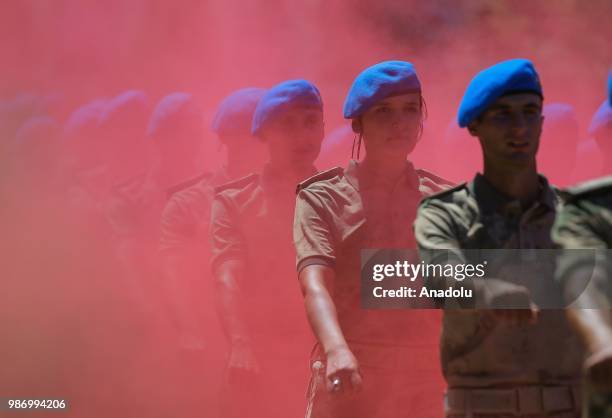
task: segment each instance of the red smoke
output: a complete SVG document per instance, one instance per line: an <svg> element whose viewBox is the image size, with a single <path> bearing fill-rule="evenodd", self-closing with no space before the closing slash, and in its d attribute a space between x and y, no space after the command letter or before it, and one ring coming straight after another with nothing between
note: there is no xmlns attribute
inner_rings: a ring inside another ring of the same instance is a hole
<svg viewBox="0 0 612 418"><path fill-rule="evenodd" d="M226 346L213 313L210 295L202 298L205 348L199 351L181 349L154 258L147 259L133 284L118 279L127 274L117 260L116 233L106 224L112 184L130 179L159 160L146 137L146 124L153 108L168 93L180 91L193 94L204 113L201 154L193 157L202 164L201 171L213 172L224 164L223 150L207 127L220 100L232 91L247 86L269 87L284 79L305 78L318 85L325 103L326 132L333 135L320 158L320 170L347 163L353 136L340 116L344 97L355 76L367 66L389 58L413 61L422 81L429 114L423 138L411 158L415 164L455 181L466 180L481 167L477 140L455 127L456 110L466 85L477 71L502 59L520 57L531 59L540 73L546 102L568 103L574 107L580 144L586 141L589 120L605 96L605 81L612 62L611 2L606 0L515 2L361 0L357 1L265 1L59 0L55 1L7 0L0 7L0 54L2 61L0 83L0 185L3 234L1 249L0 330L4 341L0 348L0 396L69 398L73 416L180 416L171 412L180 404L194 416L214 417ZM126 132L128 122L98 115L79 132L66 131L72 112L97 98L105 103L131 88L141 90L147 101L128 118L132 131ZM551 177L551 182L570 183L588 177L578 168L589 164L589 153L577 159L578 169L572 179ZM46 131L49 139L41 154L38 144ZM555 153L549 139L542 152ZM286 280L297 287L295 276Z"/></svg>

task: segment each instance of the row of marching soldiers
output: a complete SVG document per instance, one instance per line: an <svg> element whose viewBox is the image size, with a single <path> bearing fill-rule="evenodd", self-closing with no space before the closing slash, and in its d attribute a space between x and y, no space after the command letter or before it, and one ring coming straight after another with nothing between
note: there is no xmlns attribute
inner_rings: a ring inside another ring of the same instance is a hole
<svg viewBox="0 0 612 418"><path fill-rule="evenodd" d="M323 103L318 88L306 80L288 80L268 89L246 88L232 93L219 105L211 128L225 149L225 164L208 172L201 159L202 112L192 94L176 93L166 96L153 109L145 93L132 91L86 104L69 115L63 130L53 118L39 115L23 124L11 139L3 192L9 199L4 207L7 236L3 328L7 337L6 372L0 382L0 392L22 397L45 396L68 397L74 416L125 416L288 417L517 416L579 416L583 403L583 363L598 365L600 380L610 385L607 319L573 320L579 332L568 325L565 312L472 312L468 315L430 310L365 310L360 305L360 250L370 248L553 248L550 232L563 200L609 189L609 181L561 193L549 183L567 185L586 164L576 156L587 155L590 176L609 174L612 166L612 104L607 99L592 119L589 141L581 141L571 105L544 105L544 93L534 66L527 60L508 60L482 71L470 82L459 109L459 128L454 128L431 160L445 158L452 178L474 178L460 185L413 165L410 158L426 128L425 91L412 63L388 60L368 68L355 78L342 109L354 135L352 147L336 133L325 140ZM345 149L352 157L344 169L327 165ZM467 244L475 225L488 232ZM544 139L548 123L561 140ZM564 227L559 225L557 245L564 245ZM499 297L518 291L502 284ZM588 327L599 324L596 343ZM610 403L593 410L610 414ZM533 224L533 237L520 228Z"/></svg>

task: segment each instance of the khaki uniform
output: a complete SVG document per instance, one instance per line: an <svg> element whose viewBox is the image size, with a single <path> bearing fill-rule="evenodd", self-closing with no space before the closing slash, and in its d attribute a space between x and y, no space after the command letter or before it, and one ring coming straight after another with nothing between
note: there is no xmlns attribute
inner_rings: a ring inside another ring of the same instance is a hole
<svg viewBox="0 0 612 418"><path fill-rule="evenodd" d="M177 341L175 330L168 318L168 313L166 309L167 295L160 279L157 248L159 240L160 219L164 206L168 200L167 191L153 176L151 172L147 172L114 186L108 207L107 218L111 225L115 242L115 254L121 272L113 277L119 284L122 294L132 298L126 302L127 307L121 323L133 331L128 334L130 339L124 338L124 346L132 348L130 363L133 376L149 376L154 369L154 380L168 382L168 387L161 409L166 409L170 407L168 403L178 404L177 414L186 417L190 416L188 410L194 403L188 400L188 391L183 384L181 374L183 370L176 355ZM143 350L150 352L150 356L142 356ZM163 358L167 360L161 363L153 359Z"/></svg>
<svg viewBox="0 0 612 418"><path fill-rule="evenodd" d="M157 274L156 258L156 248L159 237L159 224L162 211L167 199L166 192L153 177L151 172L145 172L113 186L106 208L106 218L111 230L115 248L115 256L122 272L120 276L121 286L128 289L127 293L132 299L131 304L145 321L160 315L160 308L162 304L162 294ZM155 319L152 323L159 323L159 319Z"/></svg>
<svg viewBox="0 0 612 418"><path fill-rule="evenodd" d="M435 390L441 391L440 373L436 366L435 353L439 316L437 311L397 310L366 310L361 308L360 295L361 249L390 248L415 248L415 241L411 231L418 204L422 197L450 187L450 183L423 170L415 170L408 161L404 172L389 194L377 189L364 188L359 165L356 161L351 161L346 169L336 167L299 184L294 225L294 242L297 253L297 272L310 265L324 265L333 269L335 273L333 297L341 329L360 366L364 380L364 390L357 399L337 400L326 393L324 357L317 346L313 354L312 364L313 374L309 391L308 417L354 417L437 416Z"/></svg>
<svg viewBox="0 0 612 418"><path fill-rule="evenodd" d="M214 174L206 173L178 185L168 191L168 201L162 213L159 231L159 240L158 249L164 280L180 281L172 285L186 287L187 293L191 296L189 300L180 302L189 305L189 311L195 313L197 319L191 318L192 324L181 324L179 318L177 326L185 326L202 330L211 331L211 325L216 323L216 317L213 322L209 317L214 316L213 302L211 297L212 289L209 268L210 251L209 244L209 230L211 209L215 186L228 181L223 171ZM207 316L206 326L201 321Z"/></svg>
<svg viewBox="0 0 612 418"><path fill-rule="evenodd" d="M200 253L200 259L203 251L208 253L210 216L215 187L230 182L229 178L223 169L215 173L206 173L178 185L168 191L168 201L163 210L160 229L159 251L163 253L168 252L173 253L177 252L188 253L195 251Z"/></svg>
<svg viewBox="0 0 612 418"><path fill-rule="evenodd" d="M562 310L541 310L536 324L515 326L492 320L487 312L476 310L445 310L441 342L441 363L448 386L446 408L446 416L466 416L477 415L490 416L531 415L578 416L580 404L579 395L580 370L583 358L583 348L571 330ZM479 173L472 182L427 198L421 204L415 226L416 240L425 258L429 256L426 250L451 249L465 262L476 262L467 258L461 250L480 249L552 249L550 232L560 200L545 178L540 177L540 195L530 208L522 209L519 201L509 198L498 191ZM537 259L532 262L540 269L534 280L542 280L545 288L554 289L553 263L546 264ZM499 279L510 278L512 271L501 272Z"/></svg>
<svg viewBox="0 0 612 418"><path fill-rule="evenodd" d="M216 188L212 209L210 230L211 238L211 266L214 274L225 262L238 261L244 265L244 276L239 284L244 298L241 310L252 347L261 371L257 381L243 388L225 387L236 416L255 416L278 417L297 416L302 414L305 401L304 394L308 371L306 359L312 343L299 286L295 280L294 259L295 255L292 244L291 228L295 206L295 182L282 173L272 172L270 166L266 166L261 175L253 174ZM317 172L314 167L304 175L304 179Z"/></svg>
<svg viewBox="0 0 612 418"><path fill-rule="evenodd" d="M553 230L553 240L565 251L557 266L557 277L564 285L568 285L567 281L571 272L584 265L592 266L593 261L592 252L572 251L576 249L590 249L607 250L597 254L607 253L612 247L612 177L606 177L583 184L565 191L567 202L557 218ZM589 284L603 297L597 299L601 306L592 306L604 309L611 309L612 285L609 253L603 257L604 264L599 264L598 268L604 269L601 275L595 273L592 277L595 282ZM590 417L612 417L612 394L593 391L587 389L586 394L588 402L586 408Z"/></svg>
<svg viewBox="0 0 612 418"><path fill-rule="evenodd" d="M215 173L206 173L177 185L167 191L168 200L161 215L158 250L164 290L166 288L166 300L170 303L169 310L174 323L180 348L178 363L175 367L178 380L177 387L182 405L194 416L202 416L204 410L214 416L218 416L219 402L218 395L219 383L223 375L225 347L223 334L214 308L213 283L209 268L210 251L209 244L210 213L214 194L214 187L230 181L223 168Z"/></svg>

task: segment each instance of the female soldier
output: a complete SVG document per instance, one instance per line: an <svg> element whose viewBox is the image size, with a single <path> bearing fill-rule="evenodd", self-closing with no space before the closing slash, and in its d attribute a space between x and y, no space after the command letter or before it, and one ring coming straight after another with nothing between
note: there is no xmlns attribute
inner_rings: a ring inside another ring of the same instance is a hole
<svg viewBox="0 0 612 418"><path fill-rule="evenodd" d="M337 167L299 183L294 228L294 241L297 253L297 268L310 324L318 341L314 351L307 417L391 417L441 415L441 406L438 401L442 386L437 359L437 313L411 310L365 310L360 308L360 250L370 248L415 248L412 226L421 197L451 186L448 182L423 170L416 170L406 158L414 149L421 134L426 110L418 77L412 64L400 61L386 61L366 69L354 81L344 104L344 118L352 120L352 129L364 143L367 154L361 163L352 159L346 169Z"/></svg>

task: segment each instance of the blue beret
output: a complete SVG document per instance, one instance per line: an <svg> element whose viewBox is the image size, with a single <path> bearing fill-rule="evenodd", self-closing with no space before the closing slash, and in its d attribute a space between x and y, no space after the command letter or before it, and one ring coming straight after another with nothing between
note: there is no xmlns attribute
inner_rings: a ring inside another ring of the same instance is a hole
<svg viewBox="0 0 612 418"><path fill-rule="evenodd" d="M131 108L136 108L138 107L143 108L148 106L148 97L144 92L137 90L128 90L107 101L107 105L103 114L103 119L110 117L115 112Z"/></svg>
<svg viewBox="0 0 612 418"><path fill-rule="evenodd" d="M147 135L151 137L169 135L173 135L180 130L197 130L202 127L203 114L200 108L196 103L192 94L180 92L176 92L165 96L156 106L150 118L147 130Z"/></svg>
<svg viewBox="0 0 612 418"><path fill-rule="evenodd" d="M265 93L266 89L250 87L238 90L226 97L220 104L213 120L211 128L213 132L220 136L228 135L251 136L251 126L254 113L258 103Z"/></svg>
<svg viewBox="0 0 612 418"><path fill-rule="evenodd" d="M53 143L59 139L61 130L60 126L54 118L47 116L37 116L30 119L20 127L16 135L15 139L18 150L26 150L35 151L35 147L46 147L47 150Z"/></svg>
<svg viewBox="0 0 612 418"><path fill-rule="evenodd" d="M78 137L91 135L99 126L102 115L105 111L105 107L107 102L105 99L97 99L80 107L71 113L64 127L64 136L67 138Z"/></svg>
<svg viewBox="0 0 612 418"><path fill-rule="evenodd" d="M100 125L102 129L124 129L128 127L136 127L144 133L150 112L149 101L148 97L144 92L136 90L128 90L109 100L106 105L100 119Z"/></svg>
<svg viewBox="0 0 612 418"><path fill-rule="evenodd" d="M610 106L612 106L612 70L609 75L608 82L608 101Z"/></svg>
<svg viewBox="0 0 612 418"><path fill-rule="evenodd" d="M607 100L604 101L593 116L590 124L588 132L590 136L594 136L604 129L608 126L612 126L612 107Z"/></svg>
<svg viewBox="0 0 612 418"><path fill-rule="evenodd" d="M358 117L376 103L388 97L411 92L421 92L421 86L413 65L410 63L402 61L384 61L368 68L358 75L354 81L349 91L344 103L343 114L345 118L350 119Z"/></svg>
<svg viewBox="0 0 612 418"><path fill-rule="evenodd" d="M478 73L471 81L467 88L459 107L458 122L460 127L465 127L481 114L494 102L499 98L509 93L518 92L533 92L541 96L543 95L539 77L532 63L525 59L513 59L498 63Z"/></svg>
<svg viewBox="0 0 612 418"><path fill-rule="evenodd" d="M318 107L322 109L323 105L319 91L313 84L305 80L289 80L276 85L266 92L260 100L256 107L252 122L251 131L253 135L257 135L265 124L281 114L288 108L297 105Z"/></svg>

